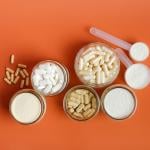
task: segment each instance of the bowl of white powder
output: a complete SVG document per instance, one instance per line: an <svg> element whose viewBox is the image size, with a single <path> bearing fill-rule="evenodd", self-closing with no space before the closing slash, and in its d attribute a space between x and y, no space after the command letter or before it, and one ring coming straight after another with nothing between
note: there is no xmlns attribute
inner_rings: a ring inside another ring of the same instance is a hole
<svg viewBox="0 0 150 150"><path fill-rule="evenodd" d="M39 121L44 116L46 109L46 102L44 97L37 92L31 89L24 89L15 93L12 97L9 104L9 110L12 117L18 122L22 124L27 125L35 123Z"/></svg>
<svg viewBox="0 0 150 150"><path fill-rule="evenodd" d="M121 120L126 119L132 116L134 113L136 109L137 103L137 99L135 93L128 87L124 85L116 84L118 85L113 85L107 88L103 93L101 97L102 102L102 106L103 110L107 115L113 119L117 120Z"/></svg>

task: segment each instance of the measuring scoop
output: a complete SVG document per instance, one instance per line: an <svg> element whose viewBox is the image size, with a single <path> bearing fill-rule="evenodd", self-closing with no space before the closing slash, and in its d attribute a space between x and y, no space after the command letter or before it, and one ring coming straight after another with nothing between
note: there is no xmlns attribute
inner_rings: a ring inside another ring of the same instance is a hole
<svg viewBox="0 0 150 150"><path fill-rule="evenodd" d="M117 46L119 46L119 47L129 51L130 56L133 60L138 61L143 61L147 58L148 58L150 52L148 51L150 51L148 45L143 42L137 42L133 44L133 45L125 41L118 38L103 31L94 27L91 27L90 29L90 33L95 36L99 38L101 38Z"/></svg>
<svg viewBox="0 0 150 150"><path fill-rule="evenodd" d="M132 62L125 53L122 49L118 48L116 49L115 50L115 51L123 64L125 65L127 69L125 73L125 80L128 85L132 88L137 89L142 89L149 85L150 83L150 68L146 65L139 63L133 64Z"/></svg>

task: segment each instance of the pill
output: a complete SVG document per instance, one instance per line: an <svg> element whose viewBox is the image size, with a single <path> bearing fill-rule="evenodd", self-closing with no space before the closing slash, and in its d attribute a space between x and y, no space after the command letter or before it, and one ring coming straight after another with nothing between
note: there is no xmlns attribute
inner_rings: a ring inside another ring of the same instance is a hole
<svg viewBox="0 0 150 150"><path fill-rule="evenodd" d="M87 111L83 112L83 116L85 117L88 117L89 114L92 113L92 109L88 109Z"/></svg>
<svg viewBox="0 0 150 150"><path fill-rule="evenodd" d="M76 112L79 112L77 113L81 112L84 107L84 104L80 104L76 109Z"/></svg>
<svg viewBox="0 0 150 150"><path fill-rule="evenodd" d="M7 67L6 70L7 71L11 73L14 73L14 69L13 71L12 69Z"/></svg>
<svg viewBox="0 0 150 150"><path fill-rule="evenodd" d="M101 47L99 46L94 47L96 48L96 50L102 51Z"/></svg>
<svg viewBox="0 0 150 150"><path fill-rule="evenodd" d="M98 70L96 73L96 83L99 84L101 83L101 70Z"/></svg>
<svg viewBox="0 0 150 150"><path fill-rule="evenodd" d="M74 108L75 108L80 104L70 101L68 102L68 106L70 106Z"/></svg>
<svg viewBox="0 0 150 150"><path fill-rule="evenodd" d="M78 94L82 94L80 95L84 94L88 94L88 90L82 89L78 89L74 91Z"/></svg>
<svg viewBox="0 0 150 150"><path fill-rule="evenodd" d="M52 89L52 85L47 85L46 89L45 87L43 91L43 92L45 95L49 94L49 91L50 93Z"/></svg>
<svg viewBox="0 0 150 150"><path fill-rule="evenodd" d="M4 80L7 84L11 85L11 81L6 78L4 78Z"/></svg>
<svg viewBox="0 0 150 150"><path fill-rule="evenodd" d="M105 61L104 62L104 58L102 58L99 63L101 65L103 65Z"/></svg>
<svg viewBox="0 0 150 150"><path fill-rule="evenodd" d="M113 51L111 50L109 50L111 49L105 46L102 46L103 51L105 51L109 53L111 56L113 53Z"/></svg>
<svg viewBox="0 0 150 150"><path fill-rule="evenodd" d="M28 78L29 74L26 69L24 69L22 70L25 75L26 76L27 76Z"/></svg>
<svg viewBox="0 0 150 150"><path fill-rule="evenodd" d="M87 104L83 109L85 111L86 111L91 108L91 103Z"/></svg>
<svg viewBox="0 0 150 150"><path fill-rule="evenodd" d="M73 92L69 95L72 97L77 98L75 99L80 99L80 95L79 95L75 92Z"/></svg>
<svg viewBox="0 0 150 150"><path fill-rule="evenodd" d="M108 66L112 65L112 64L116 59L116 57L114 55L110 60L108 64Z"/></svg>
<svg viewBox="0 0 150 150"><path fill-rule="evenodd" d="M28 67L24 64L18 64L19 69L20 68L24 68L24 69Z"/></svg>
<svg viewBox="0 0 150 150"><path fill-rule="evenodd" d="M109 62L110 56L112 56L108 53L105 57L105 59L104 57L105 62Z"/></svg>
<svg viewBox="0 0 150 150"><path fill-rule="evenodd" d="M28 88L29 84L29 82L30 80L28 76L25 81L25 84Z"/></svg>
<svg viewBox="0 0 150 150"><path fill-rule="evenodd" d="M91 110L88 114L87 116L88 118L94 115L95 111L95 109L91 109Z"/></svg>
<svg viewBox="0 0 150 150"><path fill-rule="evenodd" d="M87 104L90 102L90 99L88 94L85 94L84 97L84 103Z"/></svg>
<svg viewBox="0 0 150 150"><path fill-rule="evenodd" d="M14 63L15 55L13 54L11 54L10 59L10 63L13 64Z"/></svg>
<svg viewBox="0 0 150 150"><path fill-rule="evenodd" d="M17 76L14 80L13 83L15 84L19 81L20 77L21 76Z"/></svg>
<svg viewBox="0 0 150 150"><path fill-rule="evenodd" d="M84 96L82 96L84 95L80 96L80 101L83 105L84 101Z"/></svg>
<svg viewBox="0 0 150 150"><path fill-rule="evenodd" d="M10 81L13 82L14 80L14 74L11 74L11 78Z"/></svg>
<svg viewBox="0 0 150 150"><path fill-rule="evenodd" d="M106 64L103 64L102 67L106 77L110 76L109 75L109 71Z"/></svg>
<svg viewBox="0 0 150 150"><path fill-rule="evenodd" d="M89 62L92 64L97 64L103 57L102 56L98 56L98 57L94 59L91 61Z"/></svg>
<svg viewBox="0 0 150 150"><path fill-rule="evenodd" d="M25 78L26 77L23 71L21 69L20 74L22 78Z"/></svg>
<svg viewBox="0 0 150 150"><path fill-rule="evenodd" d="M9 81L11 78L11 76L9 71L6 71L6 77Z"/></svg>
<svg viewBox="0 0 150 150"><path fill-rule="evenodd" d="M105 74L102 70L100 73L100 83L105 83Z"/></svg>
<svg viewBox="0 0 150 150"><path fill-rule="evenodd" d="M56 84L52 89L53 94L54 93L58 91L62 88L63 84L61 83Z"/></svg>
<svg viewBox="0 0 150 150"><path fill-rule="evenodd" d="M80 99L77 99L73 97L69 97L71 98L69 100L76 103L80 104L81 100L80 102Z"/></svg>
<svg viewBox="0 0 150 150"><path fill-rule="evenodd" d="M94 96L91 101L92 101L92 108L95 108L95 110L97 106L96 102L96 98Z"/></svg>
<svg viewBox="0 0 150 150"><path fill-rule="evenodd" d="M95 58L95 55L90 53L90 54L84 56L83 58L84 62L86 62L92 59L93 58Z"/></svg>
<svg viewBox="0 0 150 150"><path fill-rule="evenodd" d="M70 113L73 113L74 111L73 107L72 109L71 107L69 110Z"/></svg>
<svg viewBox="0 0 150 150"><path fill-rule="evenodd" d="M25 80L21 80L20 84L20 88L23 88L25 83Z"/></svg>
<svg viewBox="0 0 150 150"><path fill-rule="evenodd" d="M82 114L77 112L74 112L73 115L80 118L83 118Z"/></svg>
<svg viewBox="0 0 150 150"><path fill-rule="evenodd" d="M20 71L20 68L17 68L15 72L15 76L19 76L18 75Z"/></svg>
<svg viewBox="0 0 150 150"><path fill-rule="evenodd" d="M83 60L84 59L80 58L79 63L79 70L82 70L83 68Z"/></svg>

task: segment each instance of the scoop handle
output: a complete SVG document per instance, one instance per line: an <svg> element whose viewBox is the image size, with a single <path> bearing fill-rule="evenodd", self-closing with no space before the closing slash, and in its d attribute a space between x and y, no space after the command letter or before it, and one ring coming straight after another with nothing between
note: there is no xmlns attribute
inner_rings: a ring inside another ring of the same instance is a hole
<svg viewBox="0 0 150 150"><path fill-rule="evenodd" d="M121 61L125 66L126 68L130 67L133 63L132 62L125 53L122 49L118 48L114 49L114 50L117 54Z"/></svg>
<svg viewBox="0 0 150 150"><path fill-rule="evenodd" d="M124 49L129 51L131 46L133 46L131 44L116 37L101 30L94 27L91 27L90 29L90 33L95 36L99 38L104 39L106 41L111 43Z"/></svg>

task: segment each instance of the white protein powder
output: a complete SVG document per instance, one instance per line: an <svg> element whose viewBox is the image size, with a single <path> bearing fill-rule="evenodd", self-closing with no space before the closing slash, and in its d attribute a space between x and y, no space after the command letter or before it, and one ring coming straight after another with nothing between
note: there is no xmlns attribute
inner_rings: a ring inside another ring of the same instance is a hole
<svg viewBox="0 0 150 150"><path fill-rule="evenodd" d="M39 99L38 98L38 97L31 93L22 93L18 95L14 98L14 99L11 105L11 109L12 115L13 115L15 119L22 123L31 123L37 120L41 113L41 104Z"/></svg>
<svg viewBox="0 0 150 150"><path fill-rule="evenodd" d="M134 43L131 47L129 53L130 51L130 54L131 58L135 60L136 61L144 61L149 55L149 48L145 43L141 42L138 42Z"/></svg>
<svg viewBox="0 0 150 150"><path fill-rule="evenodd" d="M133 111L135 107L135 100L133 96L130 91L124 88L115 88L111 90L105 95L104 100L104 108L107 113L112 117L116 119L123 119L129 116Z"/></svg>
<svg viewBox="0 0 150 150"><path fill-rule="evenodd" d="M135 64L130 66L127 70L125 74L125 80L127 84L131 87L135 89L141 89L146 87L150 82L150 70L146 65L142 64L138 63L140 64Z"/></svg>

